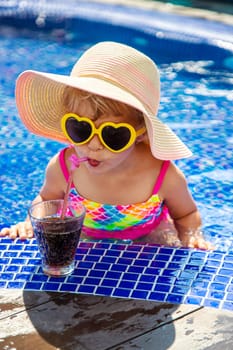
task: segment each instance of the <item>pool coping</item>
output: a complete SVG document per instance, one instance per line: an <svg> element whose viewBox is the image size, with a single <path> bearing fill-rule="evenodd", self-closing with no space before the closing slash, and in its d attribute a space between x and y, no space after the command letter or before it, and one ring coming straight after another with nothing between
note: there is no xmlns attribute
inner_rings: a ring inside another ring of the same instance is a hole
<svg viewBox="0 0 233 350"><path fill-rule="evenodd" d="M100 241L80 241L75 255L75 269L72 274L62 277L51 277L44 274L41 267L41 258L36 239L32 239L24 241L18 239L0 238L0 289L15 289L29 291L53 292L81 294L143 300L167 303L192 305L229 311L233 311L233 282L232 278L233 260L233 253L229 254L218 251L208 251L185 248L177 248L152 244L141 244L137 243L127 244L118 242Z"/></svg>
<svg viewBox="0 0 233 350"><path fill-rule="evenodd" d="M233 21L233 15L227 13L209 9L210 10L191 7L189 7L176 4L160 2L161 1L145 0L88 0L95 3L99 3L98 2L102 3L119 5L137 7L142 9L157 10L168 13L176 14L180 15L193 17L200 18L213 21L218 21L227 24L232 25Z"/></svg>

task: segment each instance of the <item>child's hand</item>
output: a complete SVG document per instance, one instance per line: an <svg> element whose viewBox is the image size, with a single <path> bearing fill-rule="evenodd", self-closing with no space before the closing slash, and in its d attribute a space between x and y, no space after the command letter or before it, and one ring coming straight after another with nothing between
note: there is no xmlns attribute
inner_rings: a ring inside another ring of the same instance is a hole
<svg viewBox="0 0 233 350"><path fill-rule="evenodd" d="M213 250L214 248L214 247L210 242L206 241L201 231L198 230L197 232L191 232L184 234L183 234L181 242L182 242L182 246L191 248L195 248L209 250Z"/></svg>
<svg viewBox="0 0 233 350"><path fill-rule="evenodd" d="M0 237L8 236L9 237L13 239L17 238L18 237L22 239L32 238L33 236L33 230L30 221L26 220L27 221L17 223L17 224L12 226L8 228L3 228L0 232Z"/></svg>

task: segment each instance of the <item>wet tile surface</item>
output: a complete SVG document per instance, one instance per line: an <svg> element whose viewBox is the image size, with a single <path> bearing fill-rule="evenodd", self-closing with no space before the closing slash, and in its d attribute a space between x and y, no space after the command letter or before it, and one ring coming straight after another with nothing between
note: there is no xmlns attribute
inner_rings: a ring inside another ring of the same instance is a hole
<svg viewBox="0 0 233 350"><path fill-rule="evenodd" d="M17 240L13 241L4 237L0 242L0 289L18 289L29 291L63 292L104 296L179 304L197 305L233 311L233 254L228 254L216 251L211 252L179 248L160 247L155 245L127 244L121 244L106 242L80 242L76 255L76 267L72 275L64 277L48 277L42 273L40 255L35 239L24 241Z"/></svg>
<svg viewBox="0 0 233 350"><path fill-rule="evenodd" d="M187 305L179 305L142 300L116 298L68 293L42 292L4 289L0 294L0 308L1 312L0 323L0 349L9 350L90 350L137 350L164 350L169 349L180 350L184 345L188 348L198 350L231 350L233 345L233 338L231 328L233 317L232 312Z"/></svg>
<svg viewBox="0 0 233 350"><path fill-rule="evenodd" d="M66 293L67 294L41 292L8 290L4 290L0 298L0 307L1 311L0 326L0 349L35 350L49 350L53 349L66 350L106 350L129 341L157 328L162 324L172 322L192 312L194 312L199 309L195 306L164 304L139 300L114 298ZM167 336L167 340L166 344L173 344L175 336L174 325Z"/></svg>

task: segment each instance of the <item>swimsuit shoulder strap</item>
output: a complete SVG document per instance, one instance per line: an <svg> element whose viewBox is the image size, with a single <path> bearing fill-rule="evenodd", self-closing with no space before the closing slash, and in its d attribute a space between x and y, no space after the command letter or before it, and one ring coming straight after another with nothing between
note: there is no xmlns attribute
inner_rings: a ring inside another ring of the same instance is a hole
<svg viewBox="0 0 233 350"><path fill-rule="evenodd" d="M70 148L71 147L67 147L63 149L62 149L59 154L58 157L59 157L59 161L61 169L66 181L68 182L69 177L69 173L65 160L65 154L66 150ZM72 187L74 187L73 182L71 186Z"/></svg>
<svg viewBox="0 0 233 350"><path fill-rule="evenodd" d="M61 150L59 154L59 161L61 169L66 180L67 182L69 177L69 173L65 160L65 153L68 148L65 148Z"/></svg>
<svg viewBox="0 0 233 350"><path fill-rule="evenodd" d="M167 160L163 162L161 167L160 172L157 179L153 190L153 194L157 194L163 182L165 176L167 172L168 168L170 164L170 162L171 161Z"/></svg>

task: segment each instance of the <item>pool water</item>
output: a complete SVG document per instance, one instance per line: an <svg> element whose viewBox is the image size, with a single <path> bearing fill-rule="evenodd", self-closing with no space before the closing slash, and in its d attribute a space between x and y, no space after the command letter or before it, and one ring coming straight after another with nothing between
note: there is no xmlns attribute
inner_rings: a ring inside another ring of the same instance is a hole
<svg viewBox="0 0 233 350"><path fill-rule="evenodd" d="M63 74L68 74L79 56L90 46L99 41L112 40L126 43L148 54L158 64L161 74L161 101L159 117L176 132L195 154L192 158L176 162L186 175L191 190L201 212L205 236L215 244L217 250L233 252L233 133L232 103L233 99L233 44L231 40L232 27L198 20L191 33L190 25L185 33L185 25L180 28L180 17L157 13L143 12L144 20L142 25L142 11L130 10L122 16L122 8L118 6L103 13L103 5L92 4L88 13L79 6L79 12L71 17L70 8L66 14L54 15L54 8L46 11L53 11L49 16L27 13L20 17L16 9L10 15L0 8L1 23L0 28L0 71L2 72L0 80L0 145L0 201L1 205L0 226L10 225L24 219L29 205L42 184L46 165L51 156L63 147L62 144L40 138L29 133L19 120L15 104L14 93L15 80L19 73L27 69L32 69ZM88 6L88 2L83 2L83 7Z"/></svg>
<svg viewBox="0 0 233 350"><path fill-rule="evenodd" d="M213 0L215 1L203 0L160 0L160 2L163 2L167 4L171 4L175 5L188 7L195 8L205 9L224 13L228 13L233 14L233 9L232 0L225 0L219 1Z"/></svg>

